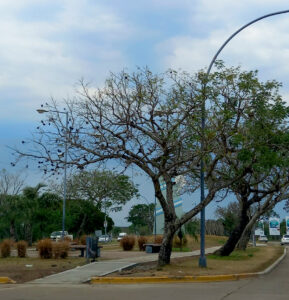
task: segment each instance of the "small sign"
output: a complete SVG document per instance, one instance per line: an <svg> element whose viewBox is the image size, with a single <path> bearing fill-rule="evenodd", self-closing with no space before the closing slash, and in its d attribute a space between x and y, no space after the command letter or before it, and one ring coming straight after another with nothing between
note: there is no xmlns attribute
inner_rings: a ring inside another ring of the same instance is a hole
<svg viewBox="0 0 289 300"><path fill-rule="evenodd" d="M104 227L106 228L108 224L107 225L107 221L104 221Z"/></svg>

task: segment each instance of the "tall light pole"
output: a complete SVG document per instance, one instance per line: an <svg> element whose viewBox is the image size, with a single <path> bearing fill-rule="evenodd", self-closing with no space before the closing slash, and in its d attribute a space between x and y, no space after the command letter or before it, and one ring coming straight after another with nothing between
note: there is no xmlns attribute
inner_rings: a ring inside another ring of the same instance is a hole
<svg viewBox="0 0 289 300"><path fill-rule="evenodd" d="M207 79L209 75L212 67L216 60L218 56L227 44L239 33L249 26L263 19L273 16L281 14L289 13L289 10L284 10L264 15L255 19L248 23L243 26L236 31L224 42L215 55L211 61L206 73ZM205 253L205 207L201 211L201 218L200 223L201 227L200 234L200 250L199 267L207 267ZM206 97L206 91L204 87L204 94L202 106L201 127L202 134L201 141L201 150L204 150L204 137L206 117L206 109L205 105ZM201 162L200 181L200 202L203 202L205 198L204 196L205 192L204 175L204 162L202 158Z"/></svg>
<svg viewBox="0 0 289 300"><path fill-rule="evenodd" d="M62 239L64 239L65 224L66 208L67 188L67 163L68 145L67 140L68 140L67 136L68 132L68 112L66 111L46 110L44 109L37 109L37 112L41 114L43 113L54 112L65 115L65 142L64 161L64 169L63 188L63 202L62 221Z"/></svg>

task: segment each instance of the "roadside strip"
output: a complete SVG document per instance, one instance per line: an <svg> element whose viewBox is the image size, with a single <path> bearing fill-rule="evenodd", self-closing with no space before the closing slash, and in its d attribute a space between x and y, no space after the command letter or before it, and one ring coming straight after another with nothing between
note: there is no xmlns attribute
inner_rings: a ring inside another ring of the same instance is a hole
<svg viewBox="0 0 289 300"><path fill-rule="evenodd" d="M192 282L190 283L197 282L207 282L228 281L232 281L254 277L258 277L258 276L267 274L271 271L285 258L286 254L286 248L284 248L284 252L281 257L280 257L270 266L262 272L252 273L231 274L225 275L214 275L192 276L177 276L173 277L165 276L156 277L158 276L150 277L92 277L89 282L91 284L129 284L152 283L179 283Z"/></svg>

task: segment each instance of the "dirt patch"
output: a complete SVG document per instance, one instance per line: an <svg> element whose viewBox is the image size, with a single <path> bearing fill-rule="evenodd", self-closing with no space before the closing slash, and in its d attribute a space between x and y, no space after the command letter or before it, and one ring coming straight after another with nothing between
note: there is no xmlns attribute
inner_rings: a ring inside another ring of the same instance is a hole
<svg viewBox="0 0 289 300"><path fill-rule="evenodd" d="M283 253L283 247L269 246L265 247L249 248L245 251L235 251L230 257L224 258L217 257L213 255L207 255L207 268L199 268L198 263L199 257L192 257L176 258L171 260L171 264L162 268L158 268L157 263L153 262L140 264L128 270L124 270L120 272L116 272L106 276L117 276L115 277L124 276L134 277L159 276L187 276L210 275L218 275L238 273L246 273L263 271L265 269L280 257Z"/></svg>
<svg viewBox="0 0 289 300"><path fill-rule="evenodd" d="M71 269L86 263L86 258L81 258L75 257L64 259L41 259L36 257L24 258L12 257L7 258L0 258L0 276L12 278L17 283L22 283L30 281L39 278L65 271L66 270Z"/></svg>

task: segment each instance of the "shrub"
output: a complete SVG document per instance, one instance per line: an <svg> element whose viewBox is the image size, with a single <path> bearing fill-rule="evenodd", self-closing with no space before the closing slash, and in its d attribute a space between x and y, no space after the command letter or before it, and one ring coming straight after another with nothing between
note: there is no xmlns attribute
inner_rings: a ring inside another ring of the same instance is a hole
<svg viewBox="0 0 289 300"><path fill-rule="evenodd" d="M86 239L87 235L82 235L80 238L80 244L82 245L86 245Z"/></svg>
<svg viewBox="0 0 289 300"><path fill-rule="evenodd" d="M7 239L5 239L1 244L0 246L1 250L1 257L5 258L10 256L11 252L11 244L12 244L11 240Z"/></svg>
<svg viewBox="0 0 289 300"><path fill-rule="evenodd" d="M43 239L38 242L37 246L40 258L47 259L53 258L52 257L52 250L53 246L52 245L52 241L49 239Z"/></svg>
<svg viewBox="0 0 289 300"><path fill-rule="evenodd" d="M160 235L156 235L158 236L155 236L155 238L154 242L157 244L162 244L163 238L164 237Z"/></svg>
<svg viewBox="0 0 289 300"><path fill-rule="evenodd" d="M23 240L19 241L18 240L17 245L16 243L18 257L24 258L25 257L26 257L27 246L28 246L27 242Z"/></svg>
<svg viewBox="0 0 289 300"><path fill-rule="evenodd" d="M127 236L125 236L121 239L120 244L124 251L129 251L133 249L135 244L135 237L131 235Z"/></svg>
<svg viewBox="0 0 289 300"><path fill-rule="evenodd" d="M69 246L69 242L65 241L61 242L58 242L53 244L53 254L54 258L58 259L59 258L63 258L63 259L68 257Z"/></svg>
<svg viewBox="0 0 289 300"><path fill-rule="evenodd" d="M147 238L143 236L139 236L141 237L138 237L138 246L140 251L145 251L145 246L143 245L147 243Z"/></svg>
<svg viewBox="0 0 289 300"><path fill-rule="evenodd" d="M67 236L65 236L64 239L64 241L68 242L72 242L72 241L71 237Z"/></svg>
<svg viewBox="0 0 289 300"><path fill-rule="evenodd" d="M175 235L173 241L173 247L176 248L181 248L187 245L188 241L185 235L177 234L179 235Z"/></svg>

